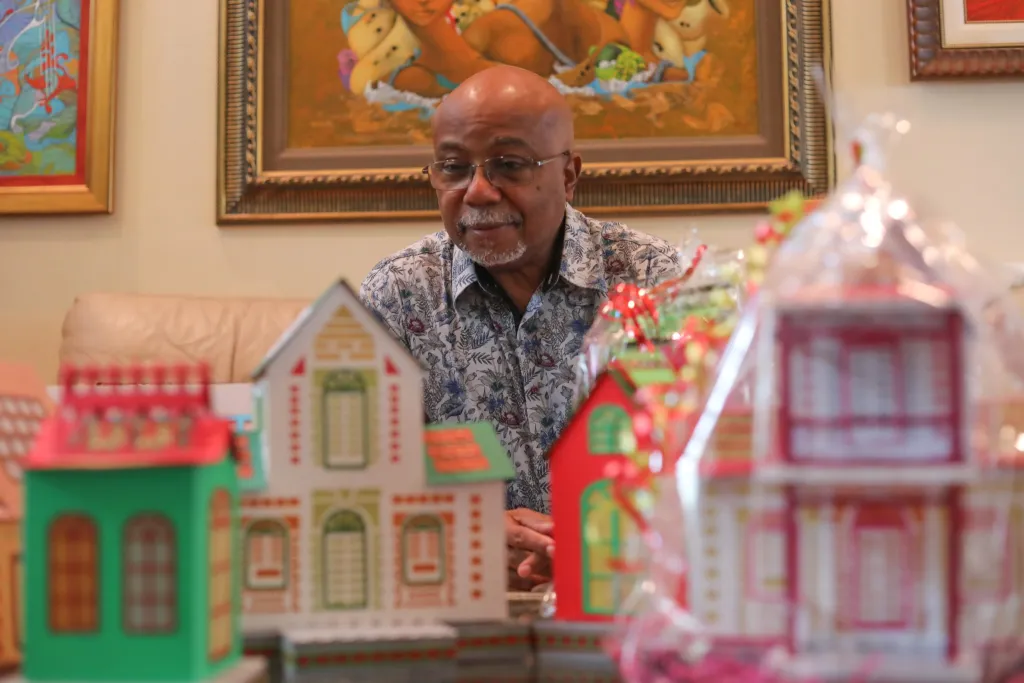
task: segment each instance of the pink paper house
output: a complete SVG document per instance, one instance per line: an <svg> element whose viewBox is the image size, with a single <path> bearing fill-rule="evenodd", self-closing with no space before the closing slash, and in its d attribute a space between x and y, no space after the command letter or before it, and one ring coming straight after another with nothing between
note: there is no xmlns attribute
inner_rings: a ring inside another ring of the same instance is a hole
<svg viewBox="0 0 1024 683"><path fill-rule="evenodd" d="M23 511L22 480L22 460L31 450L41 423L52 411L52 403L47 395L45 386L30 366L0 363L0 669L18 665L21 660L23 636L23 615L22 592L23 580L21 526Z"/></svg>

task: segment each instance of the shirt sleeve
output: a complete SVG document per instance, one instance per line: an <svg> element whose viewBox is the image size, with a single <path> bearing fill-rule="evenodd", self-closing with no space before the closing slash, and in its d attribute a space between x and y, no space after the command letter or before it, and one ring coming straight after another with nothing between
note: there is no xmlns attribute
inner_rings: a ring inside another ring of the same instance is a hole
<svg viewBox="0 0 1024 683"><path fill-rule="evenodd" d="M359 297L362 302L388 329L395 338L408 348L408 343L405 333L404 312L398 285L393 273L386 262L382 262L373 268L363 281L359 293Z"/></svg>
<svg viewBox="0 0 1024 683"><path fill-rule="evenodd" d="M644 286L651 287L666 281L681 277L685 269L679 249L673 247L666 242L658 242L648 245L646 252L641 258L638 270L646 277L642 278Z"/></svg>

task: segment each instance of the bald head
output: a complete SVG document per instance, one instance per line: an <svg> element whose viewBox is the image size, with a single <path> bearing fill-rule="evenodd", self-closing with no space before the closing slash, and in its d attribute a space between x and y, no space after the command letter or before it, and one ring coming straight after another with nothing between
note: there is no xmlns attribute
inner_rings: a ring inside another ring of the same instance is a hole
<svg viewBox="0 0 1024 683"><path fill-rule="evenodd" d="M438 192L439 207L449 237L478 263L494 272L520 272L531 294L530 283L550 270L554 246L560 233L566 203L572 200L582 161L573 149L573 111L558 90L543 78L531 72L508 66L497 66L473 75L445 98L433 117L433 153L440 172L432 171L431 180Z"/></svg>
<svg viewBox="0 0 1024 683"><path fill-rule="evenodd" d="M540 130L550 144L569 150L573 144L573 112L565 98L548 80L530 71L516 67L501 65L477 73L463 82L442 101L433 118L433 127L436 143L438 133L454 120L485 118L492 121L503 121L508 127Z"/></svg>

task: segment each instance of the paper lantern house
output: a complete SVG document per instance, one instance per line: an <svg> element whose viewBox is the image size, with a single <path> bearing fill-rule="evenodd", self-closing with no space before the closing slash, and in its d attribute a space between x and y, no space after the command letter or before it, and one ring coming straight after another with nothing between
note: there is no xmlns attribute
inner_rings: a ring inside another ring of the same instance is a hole
<svg viewBox="0 0 1024 683"><path fill-rule="evenodd" d="M897 220L870 223L872 235L814 224L816 245L830 253L830 272L843 272L842 283L808 266L798 248L779 253L772 268L790 279L785 289L772 290L773 279L744 313L745 324L757 323L757 334L736 338L725 352L719 377L680 464L682 476L702 472L698 513L688 523L690 607L720 644L767 649L778 645L793 654L792 663L809 675L846 677L857 666L852 654L877 657L871 676L912 681L977 680L975 666L982 647L1019 631L1022 613L1014 605L1024 589L1024 510L1017 499L1020 483L996 466L975 436L987 412L979 380L985 335L976 334L982 323L953 288L910 247ZM747 415L733 403L742 388L752 389L755 402ZM749 443L747 462L723 444Z"/></svg>
<svg viewBox="0 0 1024 683"><path fill-rule="evenodd" d="M31 681L170 681L245 680L231 677L249 665L240 661L238 518L238 474L230 423L212 415L205 368L114 369L108 371L64 369L59 409L43 422L35 447L25 460L25 653L22 678Z"/></svg>
<svg viewBox="0 0 1024 683"><path fill-rule="evenodd" d="M550 451L549 457L552 486L552 513L558 560L554 570L553 587L557 597L556 620L573 622L608 622L613 620L623 602L633 590L637 577L634 572L624 570L642 550L635 525L613 496L609 465L635 458L646 464L647 454L634 438L633 417L637 408L634 398L639 388L674 381L674 372L663 354L630 353L623 358L612 362L600 375Z"/></svg>
<svg viewBox="0 0 1024 683"><path fill-rule="evenodd" d="M270 484L266 492L243 499L243 540L246 566L242 582L246 632L286 630L299 640L304 632L328 629L340 639L363 637L376 629L380 638L414 633L421 627L436 633L437 621L502 619L507 615L504 527L505 481L515 474L490 424L423 425L422 372L417 362L342 280L330 288L285 333L254 374L256 432L270 460Z"/></svg>
<svg viewBox="0 0 1024 683"><path fill-rule="evenodd" d="M23 458L31 451L41 423L53 410L45 387L31 367L2 362L0 366L0 610L0 668L11 668L20 662L24 635L23 585L24 577L21 531L23 509L22 478Z"/></svg>

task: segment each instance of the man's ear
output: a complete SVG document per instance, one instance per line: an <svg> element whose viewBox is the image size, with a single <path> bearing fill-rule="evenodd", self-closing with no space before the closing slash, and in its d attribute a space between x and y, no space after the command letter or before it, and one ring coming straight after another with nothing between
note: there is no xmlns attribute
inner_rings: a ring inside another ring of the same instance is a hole
<svg viewBox="0 0 1024 683"><path fill-rule="evenodd" d="M582 160L579 154L572 152L569 163L565 165L564 172L564 176L566 195L566 201L571 203L573 199L575 191L580 175L582 167Z"/></svg>

